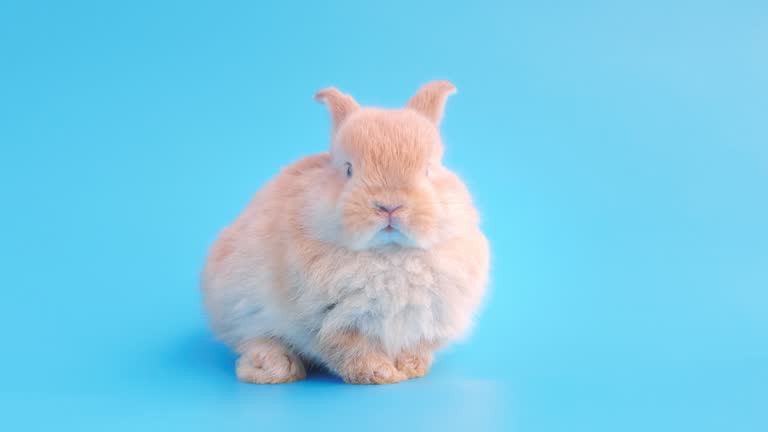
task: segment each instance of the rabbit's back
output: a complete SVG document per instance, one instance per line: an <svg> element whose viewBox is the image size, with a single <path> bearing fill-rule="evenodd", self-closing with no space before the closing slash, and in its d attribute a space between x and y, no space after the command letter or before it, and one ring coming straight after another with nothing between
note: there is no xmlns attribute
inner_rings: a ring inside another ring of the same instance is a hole
<svg viewBox="0 0 768 432"><path fill-rule="evenodd" d="M286 277L286 245L289 241L291 225L295 224L296 207L301 206L302 192L314 174L327 160L327 154L321 153L303 159L287 167L257 193L235 222L223 230L212 247L202 275L201 285L208 317L214 331L219 339L235 347L245 339L262 336L269 336L289 331L289 311L292 300Z"/></svg>

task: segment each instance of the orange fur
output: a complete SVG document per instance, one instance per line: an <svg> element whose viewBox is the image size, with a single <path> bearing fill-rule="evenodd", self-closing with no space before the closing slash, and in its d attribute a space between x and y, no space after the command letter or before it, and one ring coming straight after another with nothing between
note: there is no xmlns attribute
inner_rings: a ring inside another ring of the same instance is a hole
<svg viewBox="0 0 768 432"><path fill-rule="evenodd" d="M317 98L327 104L334 120L330 152L307 157L286 168L256 195L242 215L223 234L212 250L203 278L203 289L212 327L220 339L241 350L237 376L248 382L284 382L304 377L294 364L301 357L324 364L351 383L389 383L426 374L435 350L464 335L483 297L488 271L488 243L478 227L478 217L468 191L459 178L442 165L443 146L437 129L447 95L456 90L447 81L425 85L401 111L360 107L351 97L331 88L319 92Z"/></svg>

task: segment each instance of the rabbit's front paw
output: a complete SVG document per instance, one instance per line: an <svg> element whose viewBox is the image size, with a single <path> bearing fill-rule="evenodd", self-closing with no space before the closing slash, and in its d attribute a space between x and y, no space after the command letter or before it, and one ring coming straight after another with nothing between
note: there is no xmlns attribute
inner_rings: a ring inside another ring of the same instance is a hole
<svg viewBox="0 0 768 432"><path fill-rule="evenodd" d="M237 362L236 369L237 376L240 381L250 383L270 384L285 383L301 380L306 377L305 369L300 359L279 342L267 339L248 342L241 347L241 355Z"/></svg>
<svg viewBox="0 0 768 432"><path fill-rule="evenodd" d="M408 378L415 378L425 376L429 370L432 361L432 357L431 353L423 354L425 353L418 353L402 352L396 359L395 364L396 368Z"/></svg>
<svg viewBox="0 0 768 432"><path fill-rule="evenodd" d="M357 357L347 363L339 372L344 381L351 384L387 384L399 382L407 378L403 373L398 370L390 360L383 356L374 354L370 354Z"/></svg>

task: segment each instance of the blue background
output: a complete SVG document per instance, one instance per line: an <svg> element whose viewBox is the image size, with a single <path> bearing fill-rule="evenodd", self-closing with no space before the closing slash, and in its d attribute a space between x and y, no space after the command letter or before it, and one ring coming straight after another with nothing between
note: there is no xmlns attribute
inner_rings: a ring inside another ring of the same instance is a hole
<svg viewBox="0 0 768 432"><path fill-rule="evenodd" d="M0 162L2 297L0 304L0 427L4 430L281 430L297 429L574 431L768 431L768 3L755 1L517 2L274 2L31 1L0 2ZM329 114L310 98L320 88L334 84L369 105L400 107L420 85L436 77L453 80L460 92L449 100L443 131L447 147L446 163L465 177L474 194L494 251L491 294L471 340L442 354L427 378L385 387L346 386L332 376L316 374L305 382L281 386L244 385L234 379L232 354L211 339L202 314L196 279L207 249L220 229L234 219L255 191L285 164L327 147Z"/></svg>

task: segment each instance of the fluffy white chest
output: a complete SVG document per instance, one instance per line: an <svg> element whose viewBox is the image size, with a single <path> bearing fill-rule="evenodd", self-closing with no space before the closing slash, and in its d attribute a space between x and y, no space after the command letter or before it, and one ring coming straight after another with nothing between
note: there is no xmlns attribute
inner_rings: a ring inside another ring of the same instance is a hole
<svg viewBox="0 0 768 432"><path fill-rule="evenodd" d="M423 341L431 342L440 339L445 332L446 308L438 284L438 277L433 264L424 254L417 250L390 254L364 253L351 257L335 257L341 264L332 275L324 274L326 286L314 291L312 303L317 304L318 297L324 297L324 309L314 314L313 326L321 332L331 332L341 329L353 328L378 339L387 352L394 353Z"/></svg>

